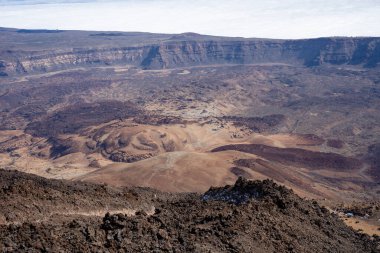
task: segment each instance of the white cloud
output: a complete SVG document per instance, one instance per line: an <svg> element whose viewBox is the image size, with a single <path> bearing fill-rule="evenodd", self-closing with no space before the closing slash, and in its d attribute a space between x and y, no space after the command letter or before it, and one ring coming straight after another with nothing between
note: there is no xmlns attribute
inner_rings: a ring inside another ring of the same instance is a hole
<svg viewBox="0 0 380 253"><path fill-rule="evenodd" d="M297 38L331 36L380 36L380 0L284 0L195 0L191 1L179 0L115 0L109 1L101 0L43 1L24 0L18 1L0 1L0 26L7 27L59 29L92 30L145 31L149 32L168 33L196 32L204 34L233 36L279 38Z"/></svg>

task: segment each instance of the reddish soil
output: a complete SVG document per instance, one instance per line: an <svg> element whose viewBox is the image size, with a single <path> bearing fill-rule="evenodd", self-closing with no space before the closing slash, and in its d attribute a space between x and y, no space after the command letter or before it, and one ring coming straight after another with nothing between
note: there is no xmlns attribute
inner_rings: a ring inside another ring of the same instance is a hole
<svg viewBox="0 0 380 253"><path fill-rule="evenodd" d="M328 153L316 152L302 149L290 148L280 148L263 145L255 144L237 144L235 145L230 145L222 146L212 150L212 152L217 152L229 150L234 150L253 154L258 155L267 159L273 161L279 162L287 165L304 166L308 168L315 169L331 169L343 171L352 170L356 169L360 167L361 163L360 161L354 158L345 157L341 155L333 153Z"/></svg>
<svg viewBox="0 0 380 253"><path fill-rule="evenodd" d="M233 167L229 169L231 170L230 171L235 175L239 177L243 177L249 179L251 178L251 175L244 170L238 167Z"/></svg>

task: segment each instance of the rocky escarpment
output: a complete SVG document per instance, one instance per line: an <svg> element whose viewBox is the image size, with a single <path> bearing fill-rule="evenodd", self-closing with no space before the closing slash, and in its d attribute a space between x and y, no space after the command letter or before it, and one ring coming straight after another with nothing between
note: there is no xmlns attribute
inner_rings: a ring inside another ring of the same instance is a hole
<svg viewBox="0 0 380 253"><path fill-rule="evenodd" d="M322 38L320 38L322 39L300 40L259 40L225 41L191 41L173 42L151 47L150 51L147 57L142 61L141 66L145 68L170 68L178 66L185 66L215 64L244 64L271 63L298 64L308 66L316 66L326 64L348 64L357 65L362 64L368 67L375 67L380 60L380 39Z"/></svg>
<svg viewBox="0 0 380 253"><path fill-rule="evenodd" d="M325 38L302 40L241 39L200 36L174 36L158 41L149 41L149 36L145 38L145 42L137 45L130 43L127 39L123 45L123 36L118 36L118 43L113 43L98 45L93 41L95 36L88 35L88 46L68 48L59 48L47 50L42 47L24 51L22 47L15 50L9 50L6 43L1 43L1 36L6 32L0 32L0 55L2 59L0 63L0 75L7 75L27 73L35 73L73 68L78 66L97 65L104 66L125 64L138 66L147 69L159 69L203 65L226 64L263 64L278 63L309 66L316 66L328 64L339 64L358 65L366 67L375 67L380 61L380 38ZM60 36L60 40L65 40L65 33L54 34L48 36ZM27 36L39 36L32 33ZM106 40L107 34L101 38ZM79 43L83 43L83 35ZM20 39L27 40L25 36Z"/></svg>
<svg viewBox="0 0 380 253"><path fill-rule="evenodd" d="M77 49L61 52L50 51L38 52L18 52L16 56L13 52L8 53L8 61L3 62L3 72L7 74L17 74L36 73L54 71L68 69L82 66L101 65L105 66L109 65L126 64L132 64L136 65L137 63L142 61L149 51L150 47L133 47L131 48L128 47L124 48L96 49Z"/></svg>

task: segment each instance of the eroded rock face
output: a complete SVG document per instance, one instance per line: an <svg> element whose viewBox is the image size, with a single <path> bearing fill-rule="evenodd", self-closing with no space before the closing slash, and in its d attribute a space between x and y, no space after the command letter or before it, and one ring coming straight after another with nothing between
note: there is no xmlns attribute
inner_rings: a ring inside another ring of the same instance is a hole
<svg viewBox="0 0 380 253"><path fill-rule="evenodd" d="M74 49L69 51L57 53L58 52L45 52L41 55L35 55L30 53L26 53L21 56L18 56L12 61L7 62L5 68L8 73L24 73L45 72L73 68L81 66L92 65L128 64L133 64L142 60L149 48L139 47L134 47L132 48L121 48L99 49L84 49L76 50Z"/></svg>
<svg viewBox="0 0 380 253"><path fill-rule="evenodd" d="M72 68L80 66L97 65L103 66L123 64L133 65L147 69L159 69L216 64L245 64L280 63L296 65L315 66L330 64L339 64L362 65L366 67L375 67L380 61L380 38L326 38L303 40L279 40L257 39L205 38L201 37L179 39L174 37L164 42L156 43L149 43L149 39L142 46L130 45L126 40L125 47L116 47L110 46L106 47L76 48L57 51L43 51L9 51L0 53L8 60L0 62L0 71L1 75L45 72Z"/></svg>
<svg viewBox="0 0 380 253"><path fill-rule="evenodd" d="M230 41L226 42L216 41L193 41L173 42L160 45L151 48L149 53L146 58L142 61L141 66L147 68L168 68L176 66L183 66L207 64L241 64L264 63L278 63L299 64L309 66L316 66L326 64L363 64L369 67L374 66L380 61L380 40L376 39L331 38L320 38L322 39L304 40L258 40Z"/></svg>

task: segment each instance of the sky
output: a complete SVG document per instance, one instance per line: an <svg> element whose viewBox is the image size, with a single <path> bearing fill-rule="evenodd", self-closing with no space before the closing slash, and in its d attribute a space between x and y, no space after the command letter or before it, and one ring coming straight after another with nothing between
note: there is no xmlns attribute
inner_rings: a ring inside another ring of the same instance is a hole
<svg viewBox="0 0 380 253"><path fill-rule="evenodd" d="M0 27L5 27L37 29L86 30L109 31L135 31L159 33L176 33L193 32L211 35L245 37L290 39L324 37L331 36L380 36L380 0L218 0L90 0L56 0L52 1L40 0L0 0Z"/></svg>

